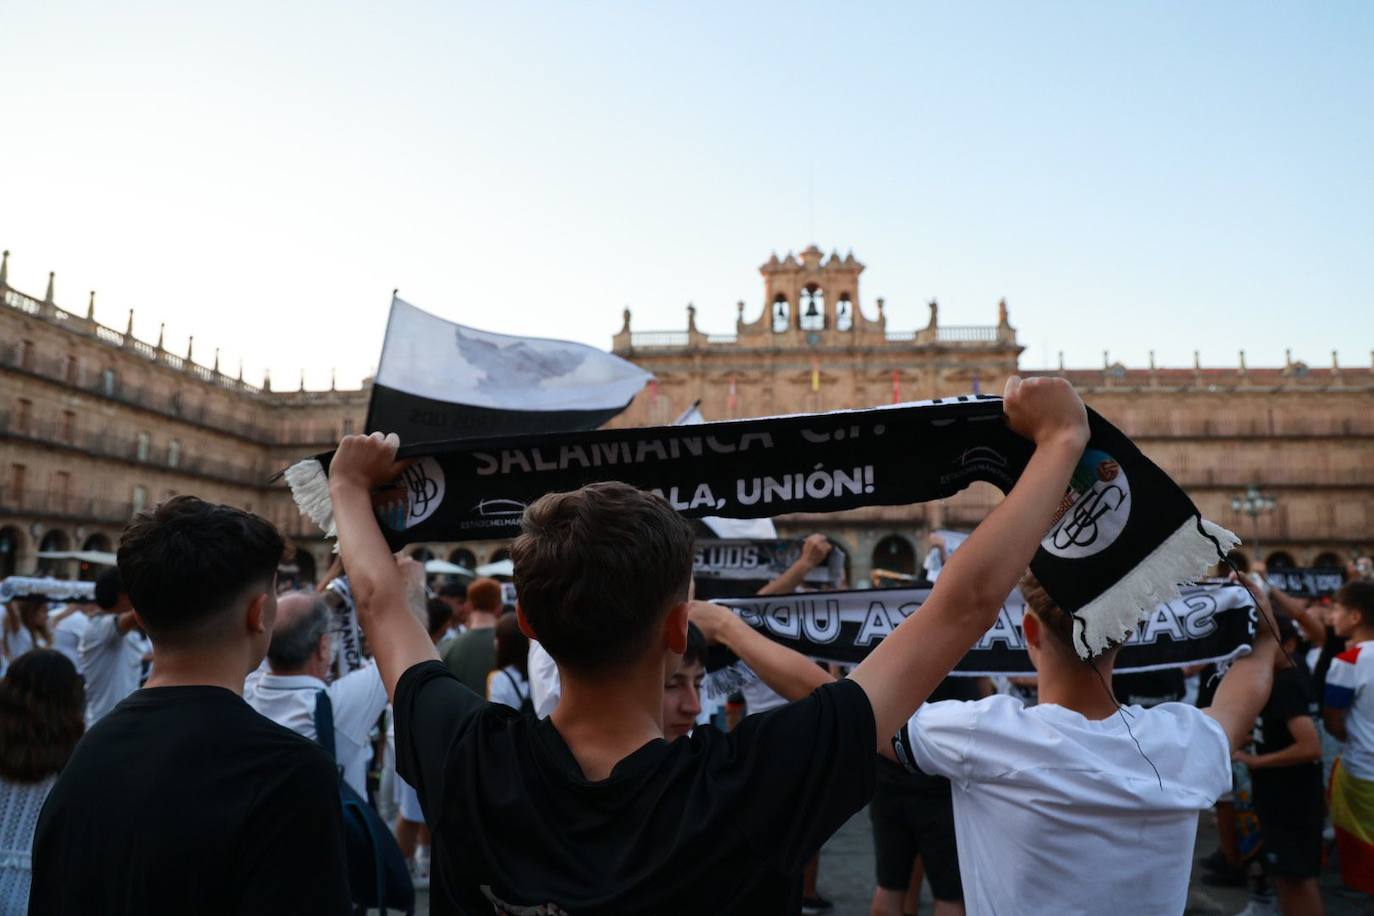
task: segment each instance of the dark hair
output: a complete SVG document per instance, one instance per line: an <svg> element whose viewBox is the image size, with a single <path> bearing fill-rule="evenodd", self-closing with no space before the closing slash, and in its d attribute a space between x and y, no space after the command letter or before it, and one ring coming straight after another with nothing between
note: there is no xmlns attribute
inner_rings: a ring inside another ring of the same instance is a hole
<svg viewBox="0 0 1374 916"><path fill-rule="evenodd" d="M297 670L306 664L319 647L322 638L328 630L331 622L328 606L321 596L311 592L297 591L279 596L278 601L288 597L304 597L310 600L309 610L284 623L279 618L273 630L267 652L268 661L274 670L285 671Z"/></svg>
<svg viewBox="0 0 1374 916"><path fill-rule="evenodd" d="M708 646L704 635L697 625L689 621L688 627L686 648L683 654L683 665L698 664L705 666Z"/></svg>
<svg viewBox="0 0 1374 916"><path fill-rule="evenodd" d="M71 661L58 650L36 649L14 659L0 683L0 777L19 783L35 783L61 770L84 731L84 685Z"/></svg>
<svg viewBox="0 0 1374 916"><path fill-rule="evenodd" d="M1242 573L1248 573L1251 569L1251 564L1247 555L1242 551L1238 549L1233 549L1227 553L1226 558L1229 564L1233 566Z"/></svg>
<svg viewBox="0 0 1374 916"><path fill-rule="evenodd" d="M1300 634L1295 622L1292 618L1282 614L1276 614L1274 617L1278 637L1278 641L1280 645L1292 639L1300 639Z"/></svg>
<svg viewBox="0 0 1374 916"><path fill-rule="evenodd" d="M1337 603L1358 613L1364 626L1374 626L1374 582L1367 580L1354 580L1344 584L1333 595L1333 603Z"/></svg>
<svg viewBox="0 0 1374 916"><path fill-rule="evenodd" d="M444 631L453 617L453 610L441 600L435 598L427 599L426 607L427 611L427 632L432 637L437 633Z"/></svg>
<svg viewBox="0 0 1374 916"><path fill-rule="evenodd" d="M467 585L461 582L451 581L441 586L438 592L438 596L444 598L449 598L466 599L468 591Z"/></svg>
<svg viewBox="0 0 1374 916"><path fill-rule="evenodd" d="M547 494L526 508L522 521L522 533L511 546L515 583L525 617L553 659L577 672L602 672L625 665L644 651L670 607L686 598L691 575L694 536L690 527L663 498L617 481L588 485L574 492Z"/></svg>
<svg viewBox="0 0 1374 916"><path fill-rule="evenodd" d="M285 552L285 542L276 528L256 515L232 507L212 504L191 496L178 496L135 516L121 536L117 557L119 573L133 605L155 644L159 638L179 639L236 605L250 590L267 589Z"/></svg>
<svg viewBox="0 0 1374 916"><path fill-rule="evenodd" d="M502 606L502 592L501 583L491 578L479 578L470 583L466 591L466 599L470 609L490 613L499 613Z"/></svg>
<svg viewBox="0 0 1374 916"><path fill-rule="evenodd" d="M528 664L529 640L519 628L517 615L513 613L503 614L498 620L494 631L495 649L494 669L500 670L510 666L516 667L523 677L528 678Z"/></svg>
<svg viewBox="0 0 1374 916"><path fill-rule="evenodd" d="M103 610L109 611L117 605L120 595L125 591L118 568L108 568L100 573L95 581L94 590L95 603Z"/></svg>

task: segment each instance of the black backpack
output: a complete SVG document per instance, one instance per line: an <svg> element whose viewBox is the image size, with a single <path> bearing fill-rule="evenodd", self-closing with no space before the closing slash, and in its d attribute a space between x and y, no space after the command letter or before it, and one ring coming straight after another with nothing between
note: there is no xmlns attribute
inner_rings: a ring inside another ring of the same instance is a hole
<svg viewBox="0 0 1374 916"><path fill-rule="evenodd" d="M518 711L523 715L534 715L534 705L532 700L531 693L528 682L525 689L522 693L518 682L509 671L503 669L499 672L505 676L510 683L516 695L522 699Z"/></svg>
<svg viewBox="0 0 1374 916"><path fill-rule="evenodd" d="M355 904L371 909L375 907L384 916L387 909L401 910L409 916L415 913L415 892L405 858L391 832L373 807L343 779L342 768L338 767L338 789L342 806L350 895ZM332 759L336 759L332 704L326 691L317 691L314 719L318 741Z"/></svg>

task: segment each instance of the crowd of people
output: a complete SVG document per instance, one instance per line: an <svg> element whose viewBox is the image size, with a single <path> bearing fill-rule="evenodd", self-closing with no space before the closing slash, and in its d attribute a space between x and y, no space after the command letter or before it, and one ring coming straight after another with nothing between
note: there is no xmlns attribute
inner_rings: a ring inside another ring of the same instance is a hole
<svg viewBox="0 0 1374 916"><path fill-rule="evenodd" d="M516 601L492 578L426 588L423 566L387 547L369 493L398 474L394 437L346 436L329 466L341 561L317 590L277 592L276 571L286 546L276 528L247 512L182 495L137 515L120 539L117 567L98 579L94 608L77 602L51 615L40 596L10 602L0 643L0 913L347 913L386 903L404 909L407 891L429 886L431 913L798 913L828 909L816 883L821 845L867 805L877 854L872 914L914 914L917 890L928 881L937 913L1181 913L1186 905L1199 812L1216 806L1222 847L1206 860L1215 880L1252 882L1251 912L1321 913L1318 879L1331 835L1346 885L1374 895L1374 582L1353 577L1327 603L1294 599L1249 577L1260 623L1251 651L1222 671L1177 672L1181 692L1113 677L1115 648L1084 662L1073 646L1072 620L1026 570L1087 439L1086 413L1072 387L1048 377L1008 387L1007 422L1036 448L1018 484L959 548L942 554L930 598L850 672L823 666L769 639L727 608L694 595L691 527L662 498L613 482L545 496L528 507L512 549ZM1019 686L948 675L1018 585L1027 602L1023 635L1037 678ZM734 653L757 677L732 717L701 697L711 647ZM829 548L817 535L765 593L795 591ZM340 607L355 614L363 636L356 664L341 665Z"/></svg>

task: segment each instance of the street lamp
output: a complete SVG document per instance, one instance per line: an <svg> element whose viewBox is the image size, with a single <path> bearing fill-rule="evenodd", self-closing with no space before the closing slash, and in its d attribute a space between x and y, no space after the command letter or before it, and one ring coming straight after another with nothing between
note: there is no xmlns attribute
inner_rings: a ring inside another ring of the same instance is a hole
<svg viewBox="0 0 1374 916"><path fill-rule="evenodd" d="M1262 552L1260 542L1258 520L1259 516L1274 511L1276 504L1276 500L1267 494L1262 493L1256 486L1252 485L1247 488L1245 493L1234 496L1231 501L1232 512L1247 514L1252 520L1256 560L1262 563Z"/></svg>

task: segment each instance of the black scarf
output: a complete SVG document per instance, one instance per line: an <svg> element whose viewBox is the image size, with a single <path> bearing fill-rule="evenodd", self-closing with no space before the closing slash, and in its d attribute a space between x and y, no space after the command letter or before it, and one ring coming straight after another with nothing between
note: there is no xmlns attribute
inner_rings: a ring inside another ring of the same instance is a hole
<svg viewBox="0 0 1374 916"><path fill-rule="evenodd" d="M400 458L420 458L397 481L373 497L379 519L393 549L414 541L452 541L508 537L518 533L523 508L542 495L612 479L658 492L685 516L761 517L921 502L948 497L980 479L1009 492L1031 457L1034 445L1007 428L999 397L962 397L874 409L720 422L682 427L618 429L401 445ZM1119 430L1089 409L1090 440L1056 518L1030 566L1057 604L1074 616L1077 647L1086 658L1123 637L1145 611L1177 595L1176 582L1193 580L1237 542L1233 535L1202 520L1191 500ZM331 452L295 464L285 475L301 510L333 535L326 474Z"/></svg>
<svg viewBox="0 0 1374 916"><path fill-rule="evenodd" d="M893 629L927 600L931 589L886 589L861 591L819 592L714 600L732 609L741 619L772 640L818 661L856 665ZM1242 585L1208 584L1183 587L1179 599L1157 606L1135 627L1119 651L1114 669L1118 674L1210 663L1225 663L1247 651L1257 633L1258 619L1252 597ZM1018 591L1006 599L996 622L950 673L956 676L1035 675L1025 648L1021 621L1025 604ZM728 650L714 648L708 661L707 690L712 697L723 697L756 680L756 675Z"/></svg>

